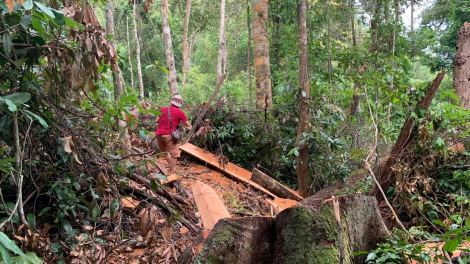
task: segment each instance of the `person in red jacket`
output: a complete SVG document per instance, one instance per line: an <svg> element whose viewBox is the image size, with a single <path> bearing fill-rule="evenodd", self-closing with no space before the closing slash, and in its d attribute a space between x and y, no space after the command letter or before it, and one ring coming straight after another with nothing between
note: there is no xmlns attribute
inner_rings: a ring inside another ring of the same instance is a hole
<svg viewBox="0 0 470 264"><path fill-rule="evenodd" d="M168 173L170 174L174 173L176 162L178 157L180 157L180 151L178 145L178 143L174 143L171 135L173 130L178 129L178 126L181 122L187 129L191 129L191 125L186 116L184 112L179 109L183 103L183 98L179 95L174 95L171 99L171 103L170 110L172 122L172 128L170 128L170 122L168 112L168 107L161 108L161 116L157 117L156 121L158 125L156 132L157 141L161 152L166 154L166 159L169 165L169 169Z"/></svg>

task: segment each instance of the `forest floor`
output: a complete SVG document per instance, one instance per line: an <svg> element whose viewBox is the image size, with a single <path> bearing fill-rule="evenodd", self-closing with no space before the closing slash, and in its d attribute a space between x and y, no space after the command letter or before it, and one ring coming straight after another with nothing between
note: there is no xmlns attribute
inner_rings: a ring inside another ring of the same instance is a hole
<svg viewBox="0 0 470 264"><path fill-rule="evenodd" d="M191 261L202 245L202 222L193 198L191 194L191 185L196 181L200 181L212 187L221 199L232 217L269 216L274 216L271 207L265 201L268 196L250 186L228 178L222 173L213 169L189 156L183 153L177 162L176 173L180 178L175 182L165 185L165 189L169 192L183 197L189 205L181 205L183 216L191 216L199 221L196 225L201 233L190 230L179 221L174 220L181 216L172 216L160 208L145 200L133 197L131 201L135 206L123 206L123 200L126 196L121 196L121 210L110 219L102 216L98 222L108 222L108 225L96 226L90 233L103 240L102 246L90 245L73 248L68 258L74 263L87 263L89 259L105 263L176 263L176 259L185 259ZM159 165L168 171L168 166L164 157L159 157L154 159L158 167L147 163L147 167L149 176L155 173L162 174ZM130 186L155 197L152 191L145 186L131 180ZM145 236L145 228L141 226L143 219L152 227L152 231ZM133 158L133 164L141 164L144 157ZM107 204L111 204L111 200L102 202L101 208L106 208ZM109 222L114 222L114 226L120 227L113 230L109 228ZM146 212L151 211L152 206L156 211L148 217ZM165 203L172 206L168 201L159 197ZM146 216L142 214L143 210Z"/></svg>

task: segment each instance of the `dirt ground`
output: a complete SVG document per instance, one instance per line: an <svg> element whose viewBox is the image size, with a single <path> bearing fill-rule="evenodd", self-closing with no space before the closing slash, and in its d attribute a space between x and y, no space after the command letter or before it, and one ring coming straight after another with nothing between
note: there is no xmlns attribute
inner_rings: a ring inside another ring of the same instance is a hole
<svg viewBox="0 0 470 264"><path fill-rule="evenodd" d="M103 245L87 244L79 245L72 249L69 257L70 263L122 263L177 263L183 263L187 260L191 261L202 245L202 224L191 193L191 185L198 180L212 187L222 200L232 217L272 216L271 208L265 201L268 196L242 183L236 181L188 156L183 154L177 163L176 172L181 178L176 182L165 185L165 189L171 193L184 197L189 205L180 205L184 212L179 216L173 216L148 201L136 199L140 202L136 208L120 211L118 217L100 219L101 222L109 223L103 227L97 226L91 232L98 238L104 241ZM195 225L199 231L197 233L189 229L179 221L178 217L192 218L198 221ZM154 195L148 188L135 182L129 184L134 188L142 190L149 194ZM147 168L150 176L154 173L162 173L158 167L148 164ZM163 156L156 159L156 163L165 169L169 168ZM151 227L146 230L141 223L145 212L147 225ZM109 228L110 222L114 223L115 231ZM164 199L160 199L166 204L171 204ZM103 201L104 206L111 201ZM185 191L179 192L179 186ZM123 227L120 233L118 227ZM148 229L152 230L145 234Z"/></svg>

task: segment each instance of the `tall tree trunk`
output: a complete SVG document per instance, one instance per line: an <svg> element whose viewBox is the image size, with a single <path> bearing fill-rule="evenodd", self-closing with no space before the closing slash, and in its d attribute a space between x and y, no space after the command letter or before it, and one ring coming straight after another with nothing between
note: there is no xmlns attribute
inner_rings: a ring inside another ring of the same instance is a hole
<svg viewBox="0 0 470 264"><path fill-rule="evenodd" d="M188 31L190 14L191 10L192 0L187 0L186 7L186 11L184 23L183 28L183 45L182 52L183 58L182 56L183 62L183 74L182 85L184 86L186 85L186 81L189 71L189 60L191 53L190 49L188 49Z"/></svg>
<svg viewBox="0 0 470 264"><path fill-rule="evenodd" d="M143 31L142 26L142 17L140 11L140 9L138 13L139 32L140 38L142 42L144 50L146 54L147 60L148 60L147 63L152 64L154 64L153 63L150 58L150 57L145 40L144 39ZM157 83L155 75L155 70L153 67L149 70L151 70L153 82L154 82L155 90L157 87Z"/></svg>
<svg viewBox="0 0 470 264"><path fill-rule="evenodd" d="M228 50L229 44L230 34L227 34L227 32L224 32L225 36L224 37L225 41L224 39L225 44L224 47L223 64L223 71L224 73L228 72ZM228 23L228 18L227 20L227 25Z"/></svg>
<svg viewBox="0 0 470 264"><path fill-rule="evenodd" d="M239 14L237 11L236 16L235 24L234 41L234 49L237 50L238 46L238 30L239 18Z"/></svg>
<svg viewBox="0 0 470 264"><path fill-rule="evenodd" d="M396 39L396 29L398 21L399 14L398 13L399 11L398 0L394 0L395 14L393 26L392 45L392 70L394 67L395 61L394 57L395 53ZM390 101L388 106L387 113L387 127L391 126L390 125L391 111L391 107L392 105ZM392 73L390 87L390 91L394 89L394 76Z"/></svg>
<svg viewBox="0 0 470 264"><path fill-rule="evenodd" d="M176 73L174 57L172 51L172 45L170 29L168 22L168 0L162 0L161 3L162 28L163 32L163 36L165 44L165 50L167 62L167 68L169 71L168 80L168 84L170 88L170 92L171 96L178 94L179 92L177 81L177 73Z"/></svg>
<svg viewBox="0 0 470 264"><path fill-rule="evenodd" d="M359 89L357 84L354 84L354 93L352 97L351 102L348 109L348 112L347 112L349 116L354 116L356 112L359 105L360 98L359 95ZM352 12L351 17L351 28L352 40L352 44L354 48L357 46L356 36L355 23L355 17L354 2L355 1L351 0L349 2L350 8Z"/></svg>
<svg viewBox="0 0 470 264"><path fill-rule="evenodd" d="M134 81L133 70L131 58L130 40L129 39L129 20L127 16L127 38L128 56L129 65L131 81L131 87L133 91L134 89Z"/></svg>
<svg viewBox="0 0 470 264"><path fill-rule="evenodd" d="M253 97L252 82L251 55L251 37L250 16L250 9L248 0L246 0L247 18L247 28L248 32L247 41L247 63L248 81L249 101L250 106L253 106Z"/></svg>
<svg viewBox="0 0 470 264"><path fill-rule="evenodd" d="M144 99L144 89L142 73L141 64L140 50L140 46L137 29L136 16L136 0L134 0L133 5L133 14L134 32L134 36L136 43L136 50L137 70L138 74L139 90L139 95L140 99Z"/></svg>
<svg viewBox="0 0 470 264"><path fill-rule="evenodd" d="M465 23L458 32L458 36L456 49L457 51L455 55L454 62L454 70L453 85L456 92L461 101L461 105L466 108L470 109L470 48L470 23Z"/></svg>
<svg viewBox="0 0 470 264"><path fill-rule="evenodd" d="M114 97L116 102L120 102L120 96L124 93L125 89L125 85L119 65L116 62L115 71L112 73L113 75ZM128 132L126 128L126 121L119 119L118 122L118 131L120 138L121 147L129 152L131 149L131 145ZM112 0L108 0L107 5L105 18L106 20L106 31L108 35L115 35L114 28L114 20L113 13L114 9ZM114 37L110 41L114 44Z"/></svg>
<svg viewBox="0 0 470 264"><path fill-rule="evenodd" d="M310 128L309 101L309 84L308 61L308 42L307 35L308 37L306 22L306 0L300 0L298 4L298 27L299 49L299 83L300 87L299 100L299 115L297 131L296 144L299 154L296 160L296 171L299 187L299 194L304 197L308 196L311 188L312 178L310 174L309 163L309 154L308 147L305 141L303 141L303 133L308 132Z"/></svg>
<svg viewBox="0 0 470 264"><path fill-rule="evenodd" d="M331 51L330 32L331 32L330 25L330 1L328 0L327 3L327 38L328 56L328 81L331 86L332 65ZM334 97L336 97L335 93L334 92Z"/></svg>
<svg viewBox="0 0 470 264"><path fill-rule="evenodd" d="M219 48L218 52L217 69L217 77L218 79L222 76L223 72L223 63L225 47L225 0L221 0L220 9L220 13L219 34Z"/></svg>
<svg viewBox="0 0 470 264"><path fill-rule="evenodd" d="M271 72L269 52L268 31L268 0L253 0L252 6L253 10L252 12L253 24L253 38L254 58L256 94L256 104L258 108L268 110L272 108Z"/></svg>
<svg viewBox="0 0 470 264"><path fill-rule="evenodd" d="M373 1L374 7L373 15L372 19L370 23L370 34L371 42L368 49L368 53L372 53L376 52L377 46L378 33L377 31L378 27L379 11L379 1ZM357 83L354 86L354 93L350 105L348 109L348 114L352 116L357 112L357 108L359 105L360 100L359 93L359 89ZM368 63L364 63L358 70L359 74L363 74L369 67ZM353 38L353 45L356 45L355 30L353 22L352 28ZM353 6L353 0L350 5Z"/></svg>

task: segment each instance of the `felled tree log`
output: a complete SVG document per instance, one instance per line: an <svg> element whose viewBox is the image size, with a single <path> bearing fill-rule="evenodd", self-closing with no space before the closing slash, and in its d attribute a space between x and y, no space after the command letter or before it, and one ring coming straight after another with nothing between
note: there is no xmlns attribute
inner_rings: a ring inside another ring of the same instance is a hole
<svg viewBox="0 0 470 264"><path fill-rule="evenodd" d="M379 168L379 175L378 180L383 190L386 191L390 186L396 182L396 175L394 172L393 167L402 153L404 149L408 147L415 137L417 132L417 128L415 125L414 118L408 117L405 122L402 128L399 136L386 162L382 163ZM417 105L426 111L428 109L444 77L446 71L442 70L435 78L432 83L424 98ZM383 200L383 196L377 190L375 185L371 191L370 195L375 195L379 203Z"/></svg>
<svg viewBox="0 0 470 264"><path fill-rule="evenodd" d="M250 180L256 183L265 188L272 193L277 196L281 198L285 198L300 201L303 199L300 195L295 193L295 192L284 186L275 180L258 170L258 169L254 168L252 172L252 176Z"/></svg>
<svg viewBox="0 0 470 264"><path fill-rule="evenodd" d="M241 263L245 264L256 263L272 263L276 264L305 263L325 264L336 263L352 264L365 262L365 255L354 257L354 252L374 250L377 244L385 241L389 234L378 211L378 206L374 197L357 194L335 198L339 205L338 213L336 216L332 200L327 201L317 207L309 206L302 206L290 208L283 211L274 219L261 217L257 218L225 219L218 222L205 242L203 247L197 258L201 263Z"/></svg>

